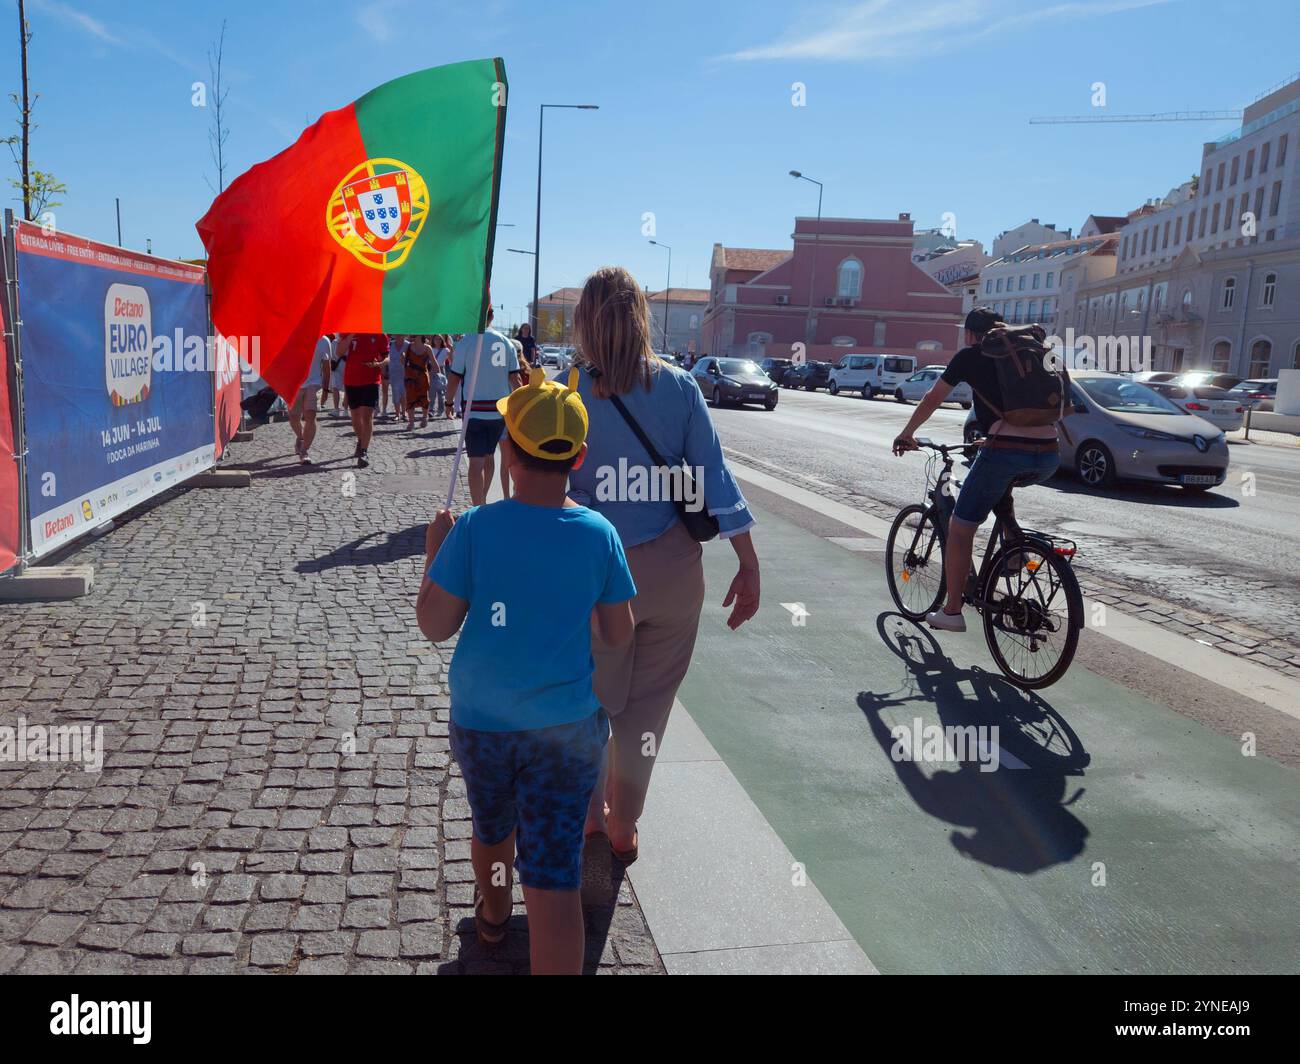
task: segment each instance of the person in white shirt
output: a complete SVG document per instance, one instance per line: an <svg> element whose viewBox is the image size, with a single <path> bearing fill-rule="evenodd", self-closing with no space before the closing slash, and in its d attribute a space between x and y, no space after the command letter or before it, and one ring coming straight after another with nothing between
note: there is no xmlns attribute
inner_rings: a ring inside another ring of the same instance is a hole
<svg viewBox="0 0 1300 1064"><path fill-rule="evenodd" d="M472 505L484 505L495 469L495 452L504 428L504 421L496 407L496 401L522 385L518 356L512 341L502 333L490 328L494 313L489 306L487 318L488 330L481 334L467 334L456 344L448 369L448 386L444 409L449 417L453 415L457 396L463 386L469 389L468 377L474 361L478 357L478 367L472 395L466 396L466 418L465 451L468 458L468 482Z"/></svg>
<svg viewBox="0 0 1300 1064"><path fill-rule="evenodd" d="M316 434L318 401L316 393L320 392L320 402L324 403L330 392L334 342L332 337L328 334L318 339L307 379L300 388L288 412L288 419L296 437L295 452L301 464L310 464L309 450Z"/></svg>

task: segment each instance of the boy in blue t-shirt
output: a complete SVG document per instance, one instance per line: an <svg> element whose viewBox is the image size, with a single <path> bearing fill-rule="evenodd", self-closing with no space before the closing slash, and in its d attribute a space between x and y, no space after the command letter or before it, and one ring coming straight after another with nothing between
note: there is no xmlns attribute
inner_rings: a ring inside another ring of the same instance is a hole
<svg viewBox="0 0 1300 1064"><path fill-rule="evenodd" d="M571 371L567 387L545 380L544 371L533 367L529 384L497 402L508 432L501 449L516 486L513 498L470 509L458 519L441 509L428 529L426 573L416 606L420 629L434 643L445 641L463 627L450 665L451 746L464 778L473 821L471 853L475 876L475 920L479 940L488 946L502 941L511 912L511 867L517 864L529 922L531 969L534 974L580 974L584 950L583 918L579 893L584 824L589 800L598 778L608 734L608 720L593 691L592 630L607 644L622 645L634 629L630 600L637 594L617 532L605 518L566 499L568 473L585 458L588 418ZM518 543L530 543L533 563L520 573ZM544 649L530 637L545 632Z"/></svg>

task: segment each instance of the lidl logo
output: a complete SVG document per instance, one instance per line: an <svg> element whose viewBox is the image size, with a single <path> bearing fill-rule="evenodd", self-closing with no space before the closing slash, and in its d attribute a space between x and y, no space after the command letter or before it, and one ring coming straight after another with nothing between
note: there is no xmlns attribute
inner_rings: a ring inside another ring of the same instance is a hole
<svg viewBox="0 0 1300 1064"><path fill-rule="evenodd" d="M107 288L104 307L105 335L105 384L110 401L114 407L142 402L148 398L151 382L152 325L149 293L139 286L114 283Z"/></svg>
<svg viewBox="0 0 1300 1064"><path fill-rule="evenodd" d="M82 501L81 505L83 516L86 521L92 521L94 516L93 508L89 499L86 499Z"/></svg>
<svg viewBox="0 0 1300 1064"><path fill-rule="evenodd" d="M413 168L395 159L379 158L368 160L351 170L336 187L327 207L326 224L333 238L362 263L375 269L388 270L402 265L422 227L428 211L428 190L424 180Z"/></svg>

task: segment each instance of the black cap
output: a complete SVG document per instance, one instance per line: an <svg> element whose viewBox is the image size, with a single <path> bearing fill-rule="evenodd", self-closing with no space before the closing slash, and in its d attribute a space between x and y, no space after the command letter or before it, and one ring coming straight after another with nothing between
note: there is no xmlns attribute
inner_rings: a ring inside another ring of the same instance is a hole
<svg viewBox="0 0 1300 1064"><path fill-rule="evenodd" d="M978 335L984 335L999 321L998 317L991 309L980 307L970 310L965 320L964 328Z"/></svg>

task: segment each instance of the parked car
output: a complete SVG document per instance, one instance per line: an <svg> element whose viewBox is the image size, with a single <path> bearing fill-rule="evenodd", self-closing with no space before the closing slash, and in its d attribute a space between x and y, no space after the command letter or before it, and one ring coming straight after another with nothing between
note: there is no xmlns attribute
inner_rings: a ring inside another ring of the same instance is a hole
<svg viewBox="0 0 1300 1064"><path fill-rule="evenodd" d="M1256 379L1244 380L1229 390L1229 395L1233 396L1246 407L1258 411L1273 411L1278 385L1278 378Z"/></svg>
<svg viewBox="0 0 1300 1064"><path fill-rule="evenodd" d="M552 346L544 346L540 348L540 360L542 366L558 366L560 352L560 348Z"/></svg>
<svg viewBox="0 0 1300 1064"><path fill-rule="evenodd" d="M1133 375L1131 379L1141 383L1166 382L1174 380L1179 374L1171 371L1144 371Z"/></svg>
<svg viewBox="0 0 1300 1064"><path fill-rule="evenodd" d="M1188 387L1176 382L1151 382L1145 385L1171 401L1186 413L1197 415L1209 421L1224 432L1233 432L1241 428L1244 421L1245 407L1232 393L1221 388L1204 386Z"/></svg>
<svg viewBox="0 0 1300 1064"><path fill-rule="evenodd" d="M1186 387L1192 387L1209 386L1228 390L1236 386L1243 379L1238 376L1227 373L1217 373L1209 371L1188 371L1174 376L1173 381Z"/></svg>
<svg viewBox="0 0 1300 1064"><path fill-rule="evenodd" d="M814 391L828 386L834 368L831 363L820 361L808 361L805 365L805 369L800 377L799 386L808 391Z"/></svg>
<svg viewBox="0 0 1300 1064"><path fill-rule="evenodd" d="M1136 480L1180 485L1187 491L1201 492L1224 482L1229 464L1229 452L1224 433L1202 417L1187 413L1148 386L1123 376L1090 371L1072 373L1070 389L1074 412L1065 418L1059 431L1062 467L1072 468L1087 487L1107 487L1119 480Z"/></svg>
<svg viewBox="0 0 1300 1064"><path fill-rule="evenodd" d="M734 358L719 358L710 356L699 360L691 370L691 374L708 402L716 408L725 404L761 403L768 411L775 408L779 398L777 386L753 360Z"/></svg>
<svg viewBox="0 0 1300 1064"><path fill-rule="evenodd" d="M772 358L763 358L759 365L775 383L780 383L784 374L795 364L790 359Z"/></svg>
<svg viewBox="0 0 1300 1064"><path fill-rule="evenodd" d="M863 398L873 398L878 392L893 396L899 385L916 371L917 359L913 356L904 356L854 353L843 356L832 372L828 387L832 395L845 391L858 391Z"/></svg>
<svg viewBox="0 0 1300 1064"><path fill-rule="evenodd" d="M914 373L900 384L894 393L896 400L910 402L919 401L930 389L943 373L944 367L928 367ZM972 405L972 394L970 385L962 381L952 389L946 401L960 404L964 409L970 409Z"/></svg>

